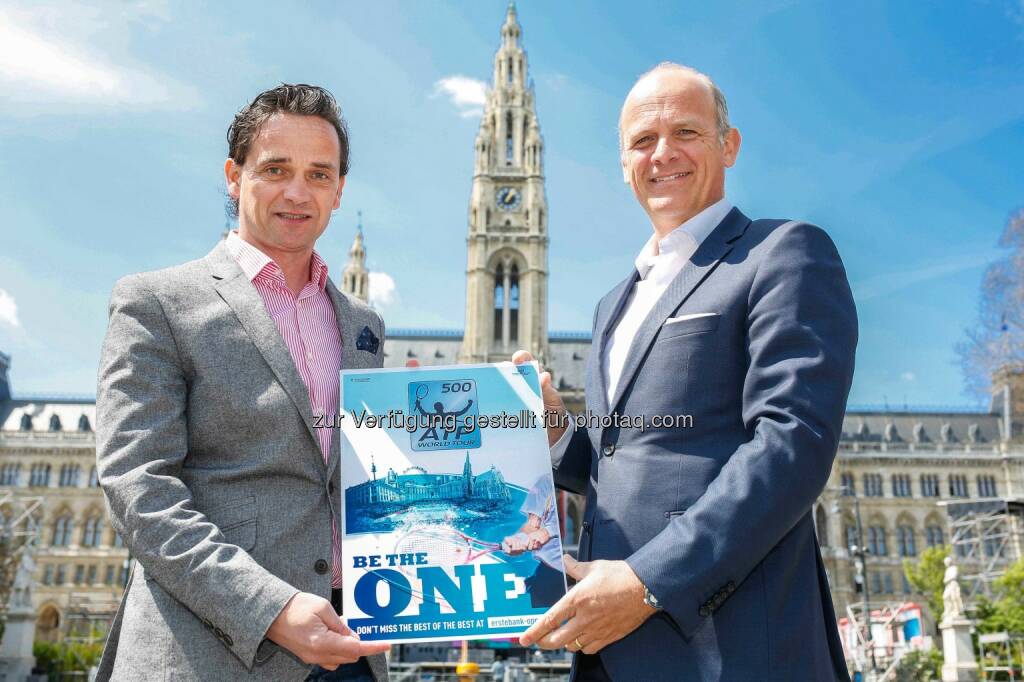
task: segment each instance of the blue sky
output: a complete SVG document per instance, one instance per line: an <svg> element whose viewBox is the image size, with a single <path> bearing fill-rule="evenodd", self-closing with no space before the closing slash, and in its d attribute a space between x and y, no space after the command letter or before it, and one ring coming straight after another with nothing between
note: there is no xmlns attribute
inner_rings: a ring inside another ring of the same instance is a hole
<svg viewBox="0 0 1024 682"><path fill-rule="evenodd" d="M176 264L206 254L225 227L223 188L224 135L233 113L259 91L283 81L320 83L335 92L350 124L354 163L340 207L318 247L338 278L361 210L380 309L390 326L462 328L464 309L465 235L480 80L489 79L505 2L466 2L160 3L6 3L0 10L0 203L0 349L13 356L12 380L17 393L92 392L110 287L123 274ZM952 3L721 2L586 3L521 0L518 6L544 140L550 219L550 329L587 330L597 297L625 275L651 227L620 177L615 129L620 102L637 75L662 59L687 63L710 74L724 90L744 140L738 163L728 176L727 197L751 216L801 218L825 226L841 250L857 300L862 331L851 403L966 404L953 346L975 319L980 278L1009 214L1024 202L1024 7L1019 0ZM451 292L451 299L435 301L435 291Z"/></svg>

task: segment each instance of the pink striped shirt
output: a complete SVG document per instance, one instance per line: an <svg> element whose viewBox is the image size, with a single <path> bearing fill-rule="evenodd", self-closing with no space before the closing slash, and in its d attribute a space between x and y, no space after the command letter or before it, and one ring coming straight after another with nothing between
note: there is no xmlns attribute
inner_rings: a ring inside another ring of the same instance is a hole
<svg viewBox="0 0 1024 682"><path fill-rule="evenodd" d="M226 239L226 248L257 290L288 349L298 372L308 390L313 415L336 415L339 407L339 372L341 368L342 345L334 308L326 289L327 266L315 250L311 258L310 278L297 297L288 289L283 272L277 263L257 248L240 238L235 230ZM341 587L341 545L337 525L332 517L332 587ZM326 464L330 450L332 429L316 429L320 448Z"/></svg>

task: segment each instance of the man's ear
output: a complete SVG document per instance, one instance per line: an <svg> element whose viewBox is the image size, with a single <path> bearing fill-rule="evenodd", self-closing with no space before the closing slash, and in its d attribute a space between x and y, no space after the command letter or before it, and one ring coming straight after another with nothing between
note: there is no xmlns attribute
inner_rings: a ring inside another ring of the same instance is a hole
<svg viewBox="0 0 1024 682"><path fill-rule="evenodd" d="M735 163L738 156L742 140L740 133L737 128L730 128L729 132L726 136L723 147L724 155L724 165L728 168L732 167Z"/></svg>
<svg viewBox="0 0 1024 682"><path fill-rule="evenodd" d="M340 205L340 201L347 176L342 176L340 179L335 200L333 206L333 210L337 210Z"/></svg>
<svg viewBox="0 0 1024 682"><path fill-rule="evenodd" d="M631 185L629 169L627 164L626 155L626 151L620 151L620 163L622 168L623 180L624 184Z"/></svg>
<svg viewBox="0 0 1024 682"><path fill-rule="evenodd" d="M236 200L240 199L240 177L243 168L232 159L228 158L225 163L224 169L227 191L230 197Z"/></svg>

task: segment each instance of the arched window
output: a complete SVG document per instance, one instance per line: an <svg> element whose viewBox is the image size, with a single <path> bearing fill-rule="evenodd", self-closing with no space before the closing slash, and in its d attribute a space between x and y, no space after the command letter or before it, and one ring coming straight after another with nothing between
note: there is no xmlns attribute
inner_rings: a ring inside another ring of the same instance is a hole
<svg viewBox="0 0 1024 682"><path fill-rule="evenodd" d="M508 112L506 120L506 166L510 166L513 164L514 144L513 118L511 112Z"/></svg>
<svg viewBox="0 0 1024 682"><path fill-rule="evenodd" d="M92 430L88 415L82 414L79 419L78 424L78 430L82 432L89 432Z"/></svg>
<svg viewBox="0 0 1024 682"><path fill-rule="evenodd" d="M504 278L504 268L502 264L498 264L495 276L494 299L494 329L493 340L497 342L502 340L503 328L502 324L505 301Z"/></svg>
<svg viewBox="0 0 1024 682"><path fill-rule="evenodd" d="M845 525L845 530L844 532L846 540L846 547L851 550L858 545L856 528L852 523Z"/></svg>
<svg viewBox="0 0 1024 682"><path fill-rule="evenodd" d="M35 637L36 641L55 642L60 638L60 614L56 607L52 605L46 605L42 610L37 620ZM60 568L64 568L61 564Z"/></svg>
<svg viewBox="0 0 1024 682"><path fill-rule="evenodd" d="M908 525L901 525L897 527L898 543L898 549L900 557L911 557L916 556L916 545L913 528Z"/></svg>
<svg viewBox="0 0 1024 682"><path fill-rule="evenodd" d="M50 477L51 465L44 463L36 463L32 465L30 473L30 486L39 487L48 487Z"/></svg>
<svg viewBox="0 0 1024 682"><path fill-rule="evenodd" d="M509 257L505 257L496 267L495 271L493 321L493 340L496 346L504 351L508 351L510 346L518 342L520 292L519 271L517 264Z"/></svg>
<svg viewBox="0 0 1024 682"><path fill-rule="evenodd" d="M82 539L82 546L87 547L96 547L100 546L102 540L103 524L102 518L96 514L87 519L84 527Z"/></svg>
<svg viewBox="0 0 1024 682"><path fill-rule="evenodd" d="M49 431L62 431L62 424L60 418L57 414L52 414L49 420Z"/></svg>
<svg viewBox="0 0 1024 682"><path fill-rule="evenodd" d="M0 485L11 486L17 486L19 483L21 464L19 463L5 463L0 470Z"/></svg>
<svg viewBox="0 0 1024 682"><path fill-rule="evenodd" d="M32 416L26 413L21 416L19 429L22 431L31 431L33 428Z"/></svg>
<svg viewBox="0 0 1024 682"><path fill-rule="evenodd" d="M73 520L70 513L64 513L55 521L53 535L52 546L57 547L66 547L70 544L73 528Z"/></svg>
<svg viewBox="0 0 1024 682"><path fill-rule="evenodd" d="M873 556L888 556L885 527L879 526L870 526L868 530L867 548Z"/></svg>
<svg viewBox="0 0 1024 682"><path fill-rule="evenodd" d="M519 273L517 265L513 264L511 268L509 296L510 322L510 341L514 343L518 340L518 332L519 294L520 290L519 283Z"/></svg>
<svg viewBox="0 0 1024 682"><path fill-rule="evenodd" d="M67 464L62 466L60 471L59 484L60 487L77 487L80 473L80 466L78 465Z"/></svg>

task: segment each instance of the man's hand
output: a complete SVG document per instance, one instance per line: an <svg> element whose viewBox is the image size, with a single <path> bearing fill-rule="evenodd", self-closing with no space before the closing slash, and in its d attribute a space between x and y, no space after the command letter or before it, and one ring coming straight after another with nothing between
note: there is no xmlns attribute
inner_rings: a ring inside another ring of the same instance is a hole
<svg viewBox="0 0 1024 682"><path fill-rule="evenodd" d="M540 528L527 534L527 550L532 551L538 549L548 542L551 537L550 532L543 528Z"/></svg>
<svg viewBox="0 0 1024 682"><path fill-rule="evenodd" d="M362 643L359 638L335 612L330 602L313 594L300 592L294 595L267 631L266 638L295 654L305 663L318 665L328 670L334 670L340 665L357 661L360 657L385 652L391 647L386 643Z"/></svg>
<svg viewBox="0 0 1024 682"><path fill-rule="evenodd" d="M520 638L521 645L528 646L534 643L545 649L558 649L566 646L569 650L593 654L630 633L657 611L644 602L644 586L625 561L608 561L578 562L566 554L564 558L566 572L579 582Z"/></svg>
<svg viewBox="0 0 1024 682"><path fill-rule="evenodd" d="M549 443L549 447L554 445L566 431L568 424L568 415L563 401L557 390L553 386L550 372L542 371L539 377L545 414L545 421ZM512 362L517 365L533 361L533 357L527 350L517 350L512 357Z"/></svg>
<svg viewBox="0 0 1024 682"><path fill-rule="evenodd" d="M522 531L506 537L502 542L502 551L511 556L517 556L528 550L528 535Z"/></svg>

